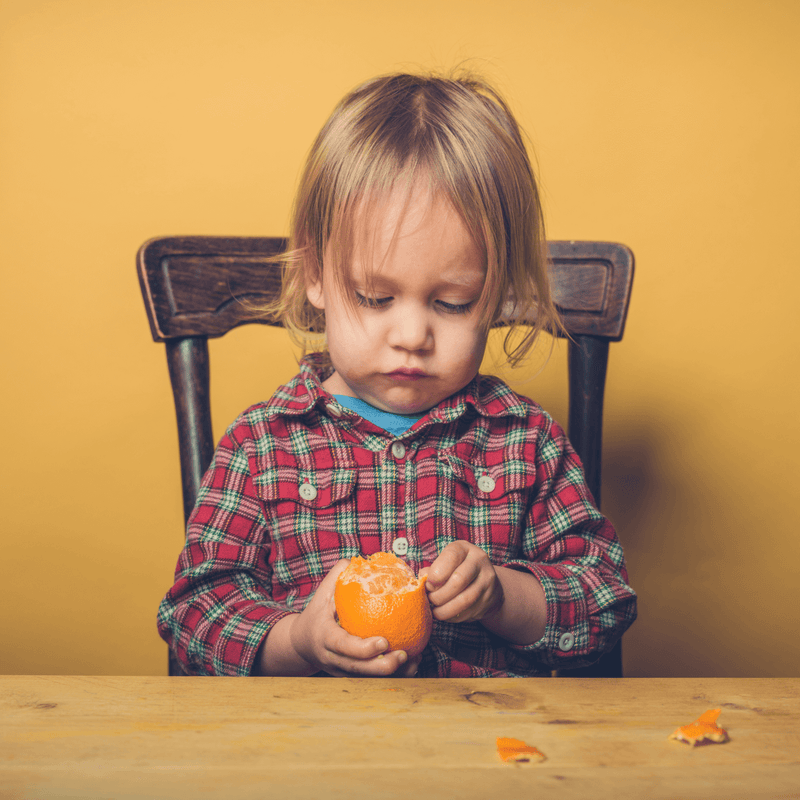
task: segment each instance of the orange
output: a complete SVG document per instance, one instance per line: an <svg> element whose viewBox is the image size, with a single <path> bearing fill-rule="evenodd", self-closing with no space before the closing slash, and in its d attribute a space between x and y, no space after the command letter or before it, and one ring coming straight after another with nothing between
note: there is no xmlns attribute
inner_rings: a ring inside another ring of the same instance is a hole
<svg viewBox="0 0 800 800"><path fill-rule="evenodd" d="M334 592L334 597L339 623L348 633L363 638L381 636L387 639L390 650L404 650L410 659L420 654L430 639L432 628L432 614L425 587L426 576L418 579L406 563L391 553L378 552L365 559L357 555L338 577Z"/></svg>
<svg viewBox="0 0 800 800"><path fill-rule="evenodd" d="M669 738L685 742L694 746L708 741L718 743L723 743L729 740L727 732L716 724L721 711L720 709L713 709L705 712L693 723L679 728L671 734Z"/></svg>

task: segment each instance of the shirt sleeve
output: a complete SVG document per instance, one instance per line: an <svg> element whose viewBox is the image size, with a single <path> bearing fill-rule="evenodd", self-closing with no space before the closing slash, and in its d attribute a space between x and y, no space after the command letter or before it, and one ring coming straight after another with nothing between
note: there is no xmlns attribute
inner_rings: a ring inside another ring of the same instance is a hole
<svg viewBox="0 0 800 800"><path fill-rule="evenodd" d="M591 663L610 650L635 619L637 612L636 594L629 585L622 547L612 524L597 509L586 483L581 462L560 426L553 420L540 438L537 447L536 481L523 539L523 558L506 562L503 566L530 572L542 584L547 604L546 629L541 639L527 646L511 646L518 651L526 652L538 662L554 668L575 667Z"/></svg>
<svg viewBox="0 0 800 800"><path fill-rule="evenodd" d="M251 675L259 647L275 622L292 612L271 598L271 570L268 559L270 538L260 502L254 488L247 453L233 438L230 429L220 442L210 466L202 481L195 508L188 522L186 542L177 564L174 584L161 602L158 613L158 632L172 648L179 662L189 675Z"/></svg>

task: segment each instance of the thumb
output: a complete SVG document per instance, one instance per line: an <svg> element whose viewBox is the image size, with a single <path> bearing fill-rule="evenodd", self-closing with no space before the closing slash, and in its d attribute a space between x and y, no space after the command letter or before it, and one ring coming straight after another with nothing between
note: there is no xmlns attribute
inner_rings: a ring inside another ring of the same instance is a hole
<svg viewBox="0 0 800 800"><path fill-rule="evenodd" d="M425 587L427 592L435 591L436 587L431 581L431 575L430 577L431 568L428 566L420 568L418 575L418 578L422 579L424 577L426 578L425 583Z"/></svg>
<svg viewBox="0 0 800 800"><path fill-rule="evenodd" d="M316 591L319 596L327 602L331 613L336 620L335 597L334 597L337 579L350 563L350 559L342 559L337 562L325 576Z"/></svg>
<svg viewBox="0 0 800 800"><path fill-rule="evenodd" d="M338 577L347 567L350 563L350 559L341 559L330 570L325 577L324 581L330 581L334 583Z"/></svg>

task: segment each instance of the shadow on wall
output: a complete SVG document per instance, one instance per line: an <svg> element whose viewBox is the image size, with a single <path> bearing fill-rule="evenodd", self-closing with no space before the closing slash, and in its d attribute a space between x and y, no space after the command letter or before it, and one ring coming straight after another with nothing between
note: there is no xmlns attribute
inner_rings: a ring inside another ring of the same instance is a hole
<svg viewBox="0 0 800 800"><path fill-rule="evenodd" d="M614 523L625 551L630 581L639 598L639 617L624 639L625 674L629 676L662 676L681 677L743 675L743 662L737 621L719 592L707 591L716 584L720 542L726 533L712 511L722 499L710 497L699 473L682 458L667 420L662 424L649 417L626 420L625 427L605 429L602 510Z"/></svg>
<svg viewBox="0 0 800 800"><path fill-rule="evenodd" d="M621 407L618 400L613 410L607 407L603 440L602 511L613 521L625 550L630 580L639 597L637 621L625 635L623 650L625 675L679 677L764 675L764 665L752 643L765 637L763 610L753 608L750 594L735 589L753 582L748 570L767 551L752 548L752 531L760 529L757 508L721 496L718 480L711 480L708 470L716 469L713 453L689 453L690 431L678 428L675 417L655 415L656 404ZM567 369L566 347L558 342L548 362L546 341L526 368L497 370L520 394L532 396L566 428L568 406L563 377ZM759 587L759 594L770 594L771 608L785 607L785 600L774 587ZM691 425L708 426L711 420L695 416ZM538 372L539 363L546 363L546 370ZM776 669L789 673L773 659ZM769 572L768 566L760 567L761 574Z"/></svg>

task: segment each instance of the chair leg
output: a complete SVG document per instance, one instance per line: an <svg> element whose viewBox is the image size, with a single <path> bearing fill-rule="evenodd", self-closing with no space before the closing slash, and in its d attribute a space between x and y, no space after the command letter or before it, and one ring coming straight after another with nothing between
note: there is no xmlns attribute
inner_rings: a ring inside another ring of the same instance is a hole
<svg viewBox="0 0 800 800"><path fill-rule="evenodd" d="M180 445L184 508L184 516L187 521L193 509L201 480L213 456L214 446L210 414L209 363L207 339L202 336L166 341L168 365L174 395Z"/></svg>
<svg viewBox="0 0 800 800"><path fill-rule="evenodd" d="M577 336L569 345L568 353L569 367L569 414L568 437L583 463L587 484L599 509L600 508L603 404L609 347L608 340L588 336Z"/></svg>

